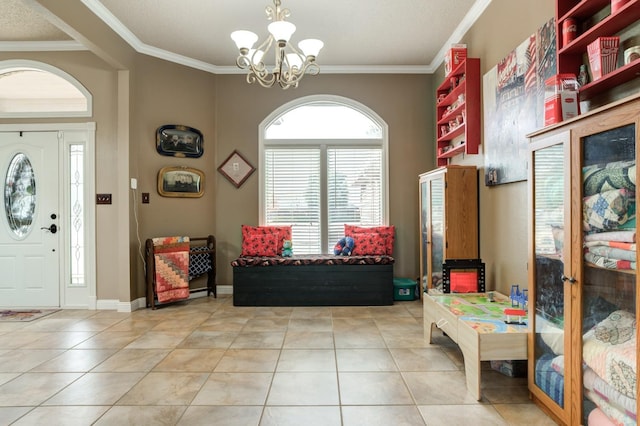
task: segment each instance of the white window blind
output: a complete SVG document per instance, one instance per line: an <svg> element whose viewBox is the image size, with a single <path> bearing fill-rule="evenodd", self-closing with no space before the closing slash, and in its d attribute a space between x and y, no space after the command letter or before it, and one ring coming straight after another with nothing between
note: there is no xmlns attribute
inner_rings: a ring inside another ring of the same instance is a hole
<svg viewBox="0 0 640 426"><path fill-rule="evenodd" d="M381 148L331 148L327 150L327 157L328 237L329 249L333 247L336 241L344 235L344 223L371 226L383 224L382 155Z"/></svg>
<svg viewBox="0 0 640 426"><path fill-rule="evenodd" d="M265 150L264 178L265 216L265 225L291 225L295 254L321 253L321 195L320 148L271 148Z"/></svg>

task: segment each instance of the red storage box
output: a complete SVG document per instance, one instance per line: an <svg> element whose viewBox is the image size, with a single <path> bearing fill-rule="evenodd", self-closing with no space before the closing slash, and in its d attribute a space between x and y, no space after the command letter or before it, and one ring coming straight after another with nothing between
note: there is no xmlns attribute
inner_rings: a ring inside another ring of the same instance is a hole
<svg viewBox="0 0 640 426"><path fill-rule="evenodd" d="M617 66L618 53L620 40L618 36L614 36L610 37L599 37L587 46L589 60L592 77L592 82L615 70Z"/></svg>
<svg viewBox="0 0 640 426"><path fill-rule="evenodd" d="M558 74L549 78L545 82L545 95L544 124L545 126L559 122L579 115L578 83L574 74Z"/></svg>
<svg viewBox="0 0 640 426"><path fill-rule="evenodd" d="M454 44L445 56L444 62L445 72L447 78L453 70L467 57L467 49L466 44Z"/></svg>

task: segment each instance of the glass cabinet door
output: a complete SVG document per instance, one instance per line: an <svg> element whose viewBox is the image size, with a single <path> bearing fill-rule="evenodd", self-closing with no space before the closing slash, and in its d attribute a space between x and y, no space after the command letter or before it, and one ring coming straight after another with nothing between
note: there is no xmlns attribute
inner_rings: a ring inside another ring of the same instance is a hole
<svg viewBox="0 0 640 426"><path fill-rule="evenodd" d="M444 185L444 177L430 180L428 189L430 200L430 209L428 213L429 219L429 244L430 248L429 255L429 267L431 283L431 288L436 292L442 293L443 287L443 259L445 239L444 230L445 232L444 216L445 212L444 193L445 189Z"/></svg>
<svg viewBox="0 0 640 426"><path fill-rule="evenodd" d="M559 143L533 151L533 225L534 278L533 305L535 309L531 316L533 324L533 379L534 384L563 410L565 403L565 377L567 378L565 366L565 327L570 327L570 320L565 321L565 285L563 281L565 265L568 261L570 239L569 230L565 230L565 213L569 206L568 197L565 191L565 144ZM567 237L567 247L565 247L565 233Z"/></svg>
<svg viewBox="0 0 640 426"><path fill-rule="evenodd" d="M582 365L581 377L583 401L581 423L588 424L589 416L606 416L616 424L636 424L637 378L636 301L637 283L636 228L636 124L631 124L580 138L581 165L579 170L582 193L582 242L581 246L582 262L581 275L578 280L579 287L571 290L580 306L582 322L576 342L581 351L581 356L574 365Z"/></svg>
<svg viewBox="0 0 640 426"><path fill-rule="evenodd" d="M421 178L419 183L420 199L420 255L420 268L422 291L428 291L430 280L428 277L428 212L427 186L429 181Z"/></svg>

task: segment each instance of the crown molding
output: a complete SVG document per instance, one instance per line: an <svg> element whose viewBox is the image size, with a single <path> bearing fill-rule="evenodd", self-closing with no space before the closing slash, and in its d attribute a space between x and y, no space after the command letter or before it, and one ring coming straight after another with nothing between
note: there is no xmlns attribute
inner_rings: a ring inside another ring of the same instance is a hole
<svg viewBox="0 0 640 426"><path fill-rule="evenodd" d="M73 40L67 41L22 41L0 42L0 51L8 52L9 51L84 51L89 49L82 44Z"/></svg>

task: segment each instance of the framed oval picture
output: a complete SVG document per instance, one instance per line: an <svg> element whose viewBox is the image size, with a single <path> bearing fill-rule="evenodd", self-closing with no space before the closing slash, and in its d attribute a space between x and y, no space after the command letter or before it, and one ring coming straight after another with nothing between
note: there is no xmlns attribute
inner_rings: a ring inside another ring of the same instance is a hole
<svg viewBox="0 0 640 426"><path fill-rule="evenodd" d="M170 197L189 197L194 198L201 197L204 192L204 172L193 168L185 167L163 167L158 174L158 192L161 196Z"/></svg>
<svg viewBox="0 0 640 426"><path fill-rule="evenodd" d="M197 129L182 125L165 125L158 128L156 132L156 146L158 153L169 156L180 157L188 157L197 158L203 155L203 137L201 132Z"/></svg>

